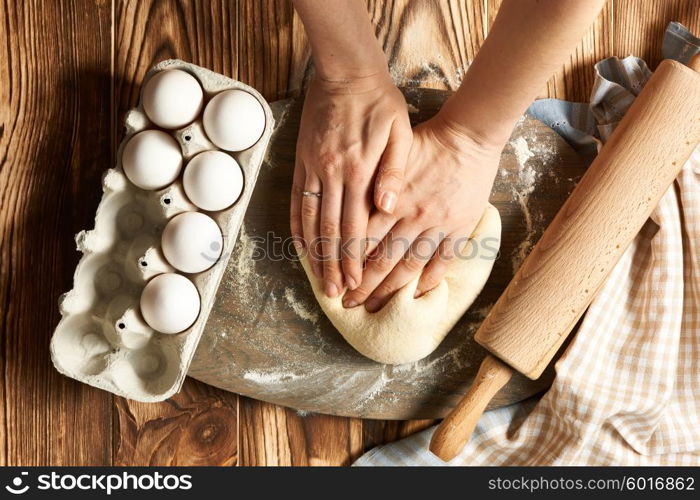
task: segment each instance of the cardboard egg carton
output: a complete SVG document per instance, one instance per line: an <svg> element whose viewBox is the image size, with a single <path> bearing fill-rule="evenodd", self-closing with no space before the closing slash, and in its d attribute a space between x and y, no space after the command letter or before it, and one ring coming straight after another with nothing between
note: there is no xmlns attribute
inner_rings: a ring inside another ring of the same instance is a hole
<svg viewBox="0 0 700 500"><path fill-rule="evenodd" d="M244 186L242 194L233 206L218 212L204 212L190 203L183 190L181 177L163 190L145 191L132 184L122 171L121 158L124 145L136 132L157 127L148 120L141 103L125 117L126 134L118 151L116 167L107 171L102 181L103 195L97 210L94 229L82 231L76 236L77 249L83 254L75 270L73 288L59 299L61 319L53 335L50 346L53 363L59 372L85 383L137 401L152 402L164 400L179 391L208 318L219 284L236 241L274 125L273 115L267 103L255 89L227 77L179 60L166 60L152 68L145 81L158 71L177 68L191 73L203 87L205 104L217 93L230 89L242 89L257 98L265 111L266 123L262 136L256 144L244 151L231 153L243 170ZM190 328L180 334L165 334L152 330L142 318L139 308L141 291L151 277L174 270L163 256L160 246L160 236L168 220L185 211L201 211L212 217L220 227L224 241L220 259L213 267L201 273L184 275L191 279L200 294L201 306L198 318ZM183 172L188 160L202 151L219 149L207 139L202 125L201 116L193 123L179 130L168 131L180 145L183 153Z"/></svg>

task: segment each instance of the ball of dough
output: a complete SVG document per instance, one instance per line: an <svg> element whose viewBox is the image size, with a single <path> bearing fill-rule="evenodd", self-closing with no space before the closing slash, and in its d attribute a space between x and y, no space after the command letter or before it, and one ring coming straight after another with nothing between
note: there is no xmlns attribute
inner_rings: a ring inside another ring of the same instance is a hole
<svg viewBox="0 0 700 500"><path fill-rule="evenodd" d="M228 208L237 201L243 189L244 181L242 170L234 158L227 154L220 151L205 151L192 158L186 167L183 176L183 186L186 194L192 203L201 209L209 211L216 211Z"/></svg>
<svg viewBox="0 0 700 500"><path fill-rule="evenodd" d="M210 268L217 262L222 253L223 241L221 230L212 218L199 212L185 212L172 218L163 230L161 242L163 253L169 263L179 271L187 273L198 273Z"/></svg>
<svg viewBox="0 0 700 500"><path fill-rule="evenodd" d="M159 332L169 334L179 333L190 327L197 319L200 309L200 299L199 294L194 284L184 276L173 273L166 273L154 277L143 289L140 301L140 306L143 317L150 327Z"/></svg>
<svg viewBox="0 0 700 500"><path fill-rule="evenodd" d="M371 314L362 306L347 309L342 306L342 294L334 298L327 297L323 290L322 282L311 272L307 256L301 255L301 262L311 284L315 297L328 318L350 345L366 357L381 363L400 364L415 362L427 356L434 351L476 298L488 279L500 246L501 223L499 213L495 207L488 205L477 227L463 251L451 261L446 275L437 287L417 298L413 298L419 277L400 289L383 308Z"/></svg>
<svg viewBox="0 0 700 500"><path fill-rule="evenodd" d="M145 130L135 135L129 140L124 148L122 158L122 165L124 172L131 182L142 189L151 190L162 189L176 180L181 170L182 164L182 155L180 147L173 137L163 131L155 130Z"/></svg>
<svg viewBox="0 0 700 500"><path fill-rule="evenodd" d="M151 121L160 127L168 129L175 129L183 127L195 120L201 111L203 102L203 90L195 77L184 71L176 69L159 71L151 77L144 86L142 93L142 103L146 114Z"/></svg>
<svg viewBox="0 0 700 500"><path fill-rule="evenodd" d="M249 148L255 144L261 137L265 127L265 114L261 103L251 94L242 90L234 89L221 92L212 98L206 106L203 115L203 125L208 138L219 148L229 151L241 151Z"/></svg>

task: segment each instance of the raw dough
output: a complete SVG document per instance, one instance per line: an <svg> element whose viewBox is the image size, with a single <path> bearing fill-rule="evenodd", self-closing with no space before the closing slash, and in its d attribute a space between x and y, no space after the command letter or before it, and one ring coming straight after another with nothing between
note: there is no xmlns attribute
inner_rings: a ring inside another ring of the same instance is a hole
<svg viewBox="0 0 700 500"><path fill-rule="evenodd" d="M342 306L342 295L331 299L323 293L321 281L312 273L307 259L302 255L301 262L313 289L314 294L324 312L348 343L365 356L380 363L393 364L410 363L423 358L433 352L473 302L482 289L490 274L500 245L501 223L499 213L495 207L488 205L480 222L472 235L472 239L463 252L464 258L457 258L453 260L445 277L437 287L417 299L412 298L418 282L417 278L399 290L381 310L375 313L368 313L363 306L347 309Z"/></svg>

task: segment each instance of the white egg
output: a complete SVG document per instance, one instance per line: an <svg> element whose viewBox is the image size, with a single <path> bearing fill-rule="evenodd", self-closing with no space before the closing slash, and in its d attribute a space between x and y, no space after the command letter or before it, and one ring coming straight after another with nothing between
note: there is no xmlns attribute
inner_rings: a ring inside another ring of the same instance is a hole
<svg viewBox="0 0 700 500"><path fill-rule="evenodd" d="M142 292L140 302L141 313L150 327L159 332L170 334L182 332L191 326L196 320L200 311L200 297L195 285L187 278L181 275L173 273L166 273L154 277L145 287Z"/></svg>
<svg viewBox="0 0 700 500"><path fill-rule="evenodd" d="M227 154L220 151L205 151L192 158L185 168L183 176L183 186L186 194L192 203L203 210L214 211L226 209L237 201L243 189L244 181L242 170L234 158Z"/></svg>
<svg viewBox="0 0 700 500"><path fill-rule="evenodd" d="M161 189L172 183L178 176L181 170L183 161L180 147L173 137L163 131L155 130L145 130L133 136L124 147L122 158L122 166L125 173L131 182L142 189L151 190Z"/></svg>
<svg viewBox="0 0 700 500"><path fill-rule="evenodd" d="M183 127L194 121L200 113L203 102L203 91L197 79L187 72L176 69L160 71L153 75L145 85L142 91L142 103L145 111L150 120L158 126L168 129L175 129Z"/></svg>
<svg viewBox="0 0 700 500"><path fill-rule="evenodd" d="M187 273L196 273L201 272L213 266L218 260L222 253L223 241L221 230L212 218L202 213L196 212L186 212L176 216L170 220L163 231L161 242L163 253L169 263L179 271Z"/></svg>
<svg viewBox="0 0 700 500"><path fill-rule="evenodd" d="M204 129L210 140L219 148L230 151L240 151L250 148L260 139L265 127L265 115L263 107L257 99L249 93L241 90L234 89L221 92L213 97L205 107L203 118Z"/></svg>

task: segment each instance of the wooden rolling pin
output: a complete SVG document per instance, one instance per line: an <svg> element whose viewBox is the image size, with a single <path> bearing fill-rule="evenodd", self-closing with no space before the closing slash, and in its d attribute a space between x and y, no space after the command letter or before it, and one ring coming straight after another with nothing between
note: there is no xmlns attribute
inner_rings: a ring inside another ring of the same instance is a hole
<svg viewBox="0 0 700 500"><path fill-rule="evenodd" d="M479 418L491 399L508 381L516 370L533 379L538 378L561 346L596 294L611 270L631 243L700 140L700 54L686 66L673 60L663 60L577 186L522 265L475 335L476 340L490 352L484 360L470 390L434 432L429 449L446 462L456 456L467 442Z"/></svg>

